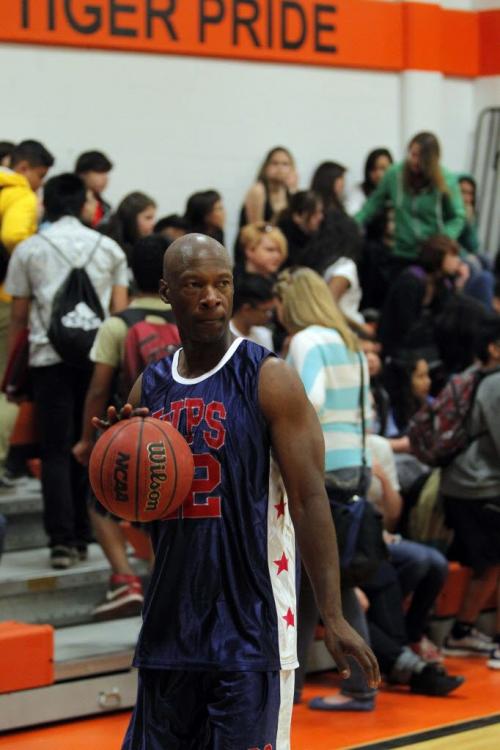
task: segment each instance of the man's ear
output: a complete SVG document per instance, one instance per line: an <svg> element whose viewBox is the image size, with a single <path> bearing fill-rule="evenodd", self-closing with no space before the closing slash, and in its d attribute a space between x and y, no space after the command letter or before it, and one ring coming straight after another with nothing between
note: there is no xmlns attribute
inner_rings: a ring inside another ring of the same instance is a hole
<svg viewBox="0 0 500 750"><path fill-rule="evenodd" d="M165 303L170 304L170 300L168 284L165 279L161 278L159 284L159 296Z"/></svg>

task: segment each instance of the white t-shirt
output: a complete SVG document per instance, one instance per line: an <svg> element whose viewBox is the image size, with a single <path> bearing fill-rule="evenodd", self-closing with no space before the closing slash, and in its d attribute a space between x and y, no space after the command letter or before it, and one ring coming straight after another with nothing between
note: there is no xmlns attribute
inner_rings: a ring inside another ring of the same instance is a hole
<svg viewBox="0 0 500 750"><path fill-rule="evenodd" d="M349 215L353 216L360 211L367 199L365 194L360 185L356 185L348 195L345 204L346 210Z"/></svg>
<svg viewBox="0 0 500 750"><path fill-rule="evenodd" d="M85 267L106 315L109 311L112 290L114 286L128 287L126 256L116 242L83 225L79 220L73 217L64 217L46 228L42 233L34 235L17 246L10 259L5 286L8 293L14 297L33 298L30 313L30 365L38 367L56 364L62 361L49 342L47 332L54 296L71 270L51 244L45 240L44 235L54 244L75 267ZM98 246L90 262L87 261L99 241Z"/></svg>
<svg viewBox="0 0 500 750"><path fill-rule="evenodd" d="M251 340L251 341L264 347L271 351L274 351L272 334L271 330L264 326L255 326L251 327L249 335L246 336L238 330L232 321L230 321L230 329L233 335Z"/></svg>
<svg viewBox="0 0 500 750"><path fill-rule="evenodd" d="M339 307L347 318L362 325L365 321L359 311L359 307L362 299L362 292L359 280L356 264L350 258L342 257L328 267L324 273L324 278L327 283L334 277L342 277L348 280L349 286L338 302Z"/></svg>

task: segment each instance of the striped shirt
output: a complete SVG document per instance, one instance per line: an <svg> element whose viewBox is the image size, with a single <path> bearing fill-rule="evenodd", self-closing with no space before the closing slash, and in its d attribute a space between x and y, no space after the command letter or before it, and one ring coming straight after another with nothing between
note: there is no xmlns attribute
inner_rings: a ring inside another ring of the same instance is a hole
<svg viewBox="0 0 500 750"><path fill-rule="evenodd" d="M325 470L329 471L362 466L362 431L360 398L361 376L359 356L346 347L340 335L336 330L314 325L307 328L296 334L291 342L287 360L297 371L304 385L308 397L315 409L321 424L325 441ZM364 372L365 392L365 425L367 425L369 397L369 378L366 358L361 354ZM367 453L367 465L371 464Z"/></svg>

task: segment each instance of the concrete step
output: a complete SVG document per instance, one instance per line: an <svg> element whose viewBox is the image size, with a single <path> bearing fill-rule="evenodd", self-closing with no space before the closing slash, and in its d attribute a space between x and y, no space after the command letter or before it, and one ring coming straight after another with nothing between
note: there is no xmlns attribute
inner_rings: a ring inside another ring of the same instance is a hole
<svg viewBox="0 0 500 750"><path fill-rule="evenodd" d="M111 621L59 628L54 633L54 665L56 682L76 679L130 669L134 651L142 620L139 616Z"/></svg>
<svg viewBox="0 0 500 750"><path fill-rule="evenodd" d="M7 530L5 542L5 551L33 549L46 546L47 540L43 527L42 518L43 506L40 481L34 478L23 481L11 489L0 489L0 513L6 517L7 523Z"/></svg>
<svg viewBox="0 0 500 750"><path fill-rule="evenodd" d="M98 545L94 544L89 546L89 559L63 571L53 570L50 566L48 549L9 552L3 556L0 566L0 611L2 619L11 619L34 623L49 623L57 627L90 622L92 609L104 596L108 585L110 573L109 565ZM147 565L142 561L133 561L134 567L139 575L147 575Z"/></svg>

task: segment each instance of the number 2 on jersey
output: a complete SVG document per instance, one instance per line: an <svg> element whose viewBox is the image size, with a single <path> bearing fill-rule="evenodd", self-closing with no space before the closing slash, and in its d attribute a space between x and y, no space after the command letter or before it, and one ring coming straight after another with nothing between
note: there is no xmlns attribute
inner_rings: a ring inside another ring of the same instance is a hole
<svg viewBox="0 0 500 750"><path fill-rule="evenodd" d="M221 481L221 467L219 461L210 454L193 454L195 469L195 475L189 495L179 509L165 519L192 518L197 519L216 518L221 517L221 496L213 494L217 489ZM204 476L195 476L203 471ZM200 495L205 496L200 499Z"/></svg>

